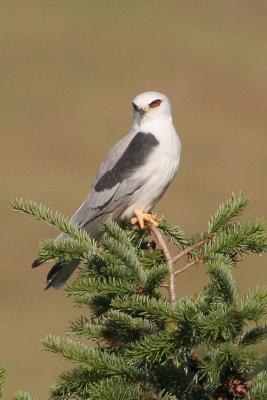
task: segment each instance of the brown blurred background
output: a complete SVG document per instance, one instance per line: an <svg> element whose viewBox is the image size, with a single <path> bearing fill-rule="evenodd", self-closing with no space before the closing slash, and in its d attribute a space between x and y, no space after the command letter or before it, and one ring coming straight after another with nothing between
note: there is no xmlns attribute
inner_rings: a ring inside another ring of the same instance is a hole
<svg viewBox="0 0 267 400"><path fill-rule="evenodd" d="M36 253L39 240L57 234L52 229L27 217L13 213L8 204L15 195L39 201L70 216L86 195L91 181L100 162L112 144L128 131L131 121L131 98L145 90L160 90L170 97L176 127L182 139L182 160L177 178L157 207L158 212L190 233L206 229L207 219L232 192L245 191L252 199L247 217L265 216L266 208L267 83L266 79L267 65L267 1L261 1L133 1L18 1L1 1L0 30L0 63L1 207L1 254L0 305L1 319L0 360L9 370L4 398L9 399L15 390L23 389L44 397L60 372L71 366L53 355L43 352L39 338L48 333L61 335L68 330L68 322L82 312L71 306L63 291L43 291L47 267L32 271L30 265ZM236 273L242 293L250 287L267 283L266 258L247 257ZM179 277L179 295L199 290L205 281L204 271L200 267Z"/></svg>

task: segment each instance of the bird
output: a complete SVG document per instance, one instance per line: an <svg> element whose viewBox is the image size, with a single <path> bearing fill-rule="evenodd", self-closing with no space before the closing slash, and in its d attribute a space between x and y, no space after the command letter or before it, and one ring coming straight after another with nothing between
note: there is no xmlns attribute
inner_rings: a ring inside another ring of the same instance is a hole
<svg viewBox="0 0 267 400"><path fill-rule="evenodd" d="M71 218L71 222L87 232L91 238L98 239L101 234L100 225L109 218L117 222L128 220L133 224L138 224L142 230L148 224L158 225L158 218L151 213L155 205L162 196L173 179L179 164L181 151L181 142L173 124L170 101L167 96L162 93L154 91L146 91L136 96L132 101L133 115L133 124L127 135L122 138L113 146L100 166L88 196ZM47 276L47 281L45 289L63 287L79 264L75 261L59 262L52 267ZM42 264L41 260L37 258L32 265L33 269ZM57 239L67 238L64 234L60 234Z"/></svg>

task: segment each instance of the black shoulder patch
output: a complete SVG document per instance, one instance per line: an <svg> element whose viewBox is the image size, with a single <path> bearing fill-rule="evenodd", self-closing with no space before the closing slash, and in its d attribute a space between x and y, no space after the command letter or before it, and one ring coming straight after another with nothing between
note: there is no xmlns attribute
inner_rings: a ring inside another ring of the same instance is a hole
<svg viewBox="0 0 267 400"><path fill-rule="evenodd" d="M159 143L153 134L150 133L138 132L131 141L123 154L116 163L111 170L106 171L106 173L99 179L94 188L96 192L100 192L106 189L110 189L114 186L130 176L137 168L144 165L148 156Z"/></svg>

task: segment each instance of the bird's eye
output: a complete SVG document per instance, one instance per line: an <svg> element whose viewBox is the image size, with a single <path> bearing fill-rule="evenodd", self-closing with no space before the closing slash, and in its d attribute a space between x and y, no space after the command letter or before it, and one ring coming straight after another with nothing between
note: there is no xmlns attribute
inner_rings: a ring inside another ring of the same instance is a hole
<svg viewBox="0 0 267 400"><path fill-rule="evenodd" d="M138 111L138 107L137 106L133 101L132 106L133 104L133 109L136 111Z"/></svg>
<svg viewBox="0 0 267 400"><path fill-rule="evenodd" d="M155 100L149 104L150 109L151 108L154 108L159 107L162 101L159 99L157 99Z"/></svg>

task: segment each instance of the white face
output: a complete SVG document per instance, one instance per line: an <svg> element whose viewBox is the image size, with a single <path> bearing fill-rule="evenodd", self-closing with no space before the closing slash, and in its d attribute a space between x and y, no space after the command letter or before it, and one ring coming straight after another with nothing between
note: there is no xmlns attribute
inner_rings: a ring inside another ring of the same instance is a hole
<svg viewBox="0 0 267 400"><path fill-rule="evenodd" d="M134 116L135 120L140 121L144 119L159 117L159 116L171 117L171 109L169 101L166 95L162 94L162 93L150 91L151 92L145 92L135 97L132 102L133 106Z"/></svg>

